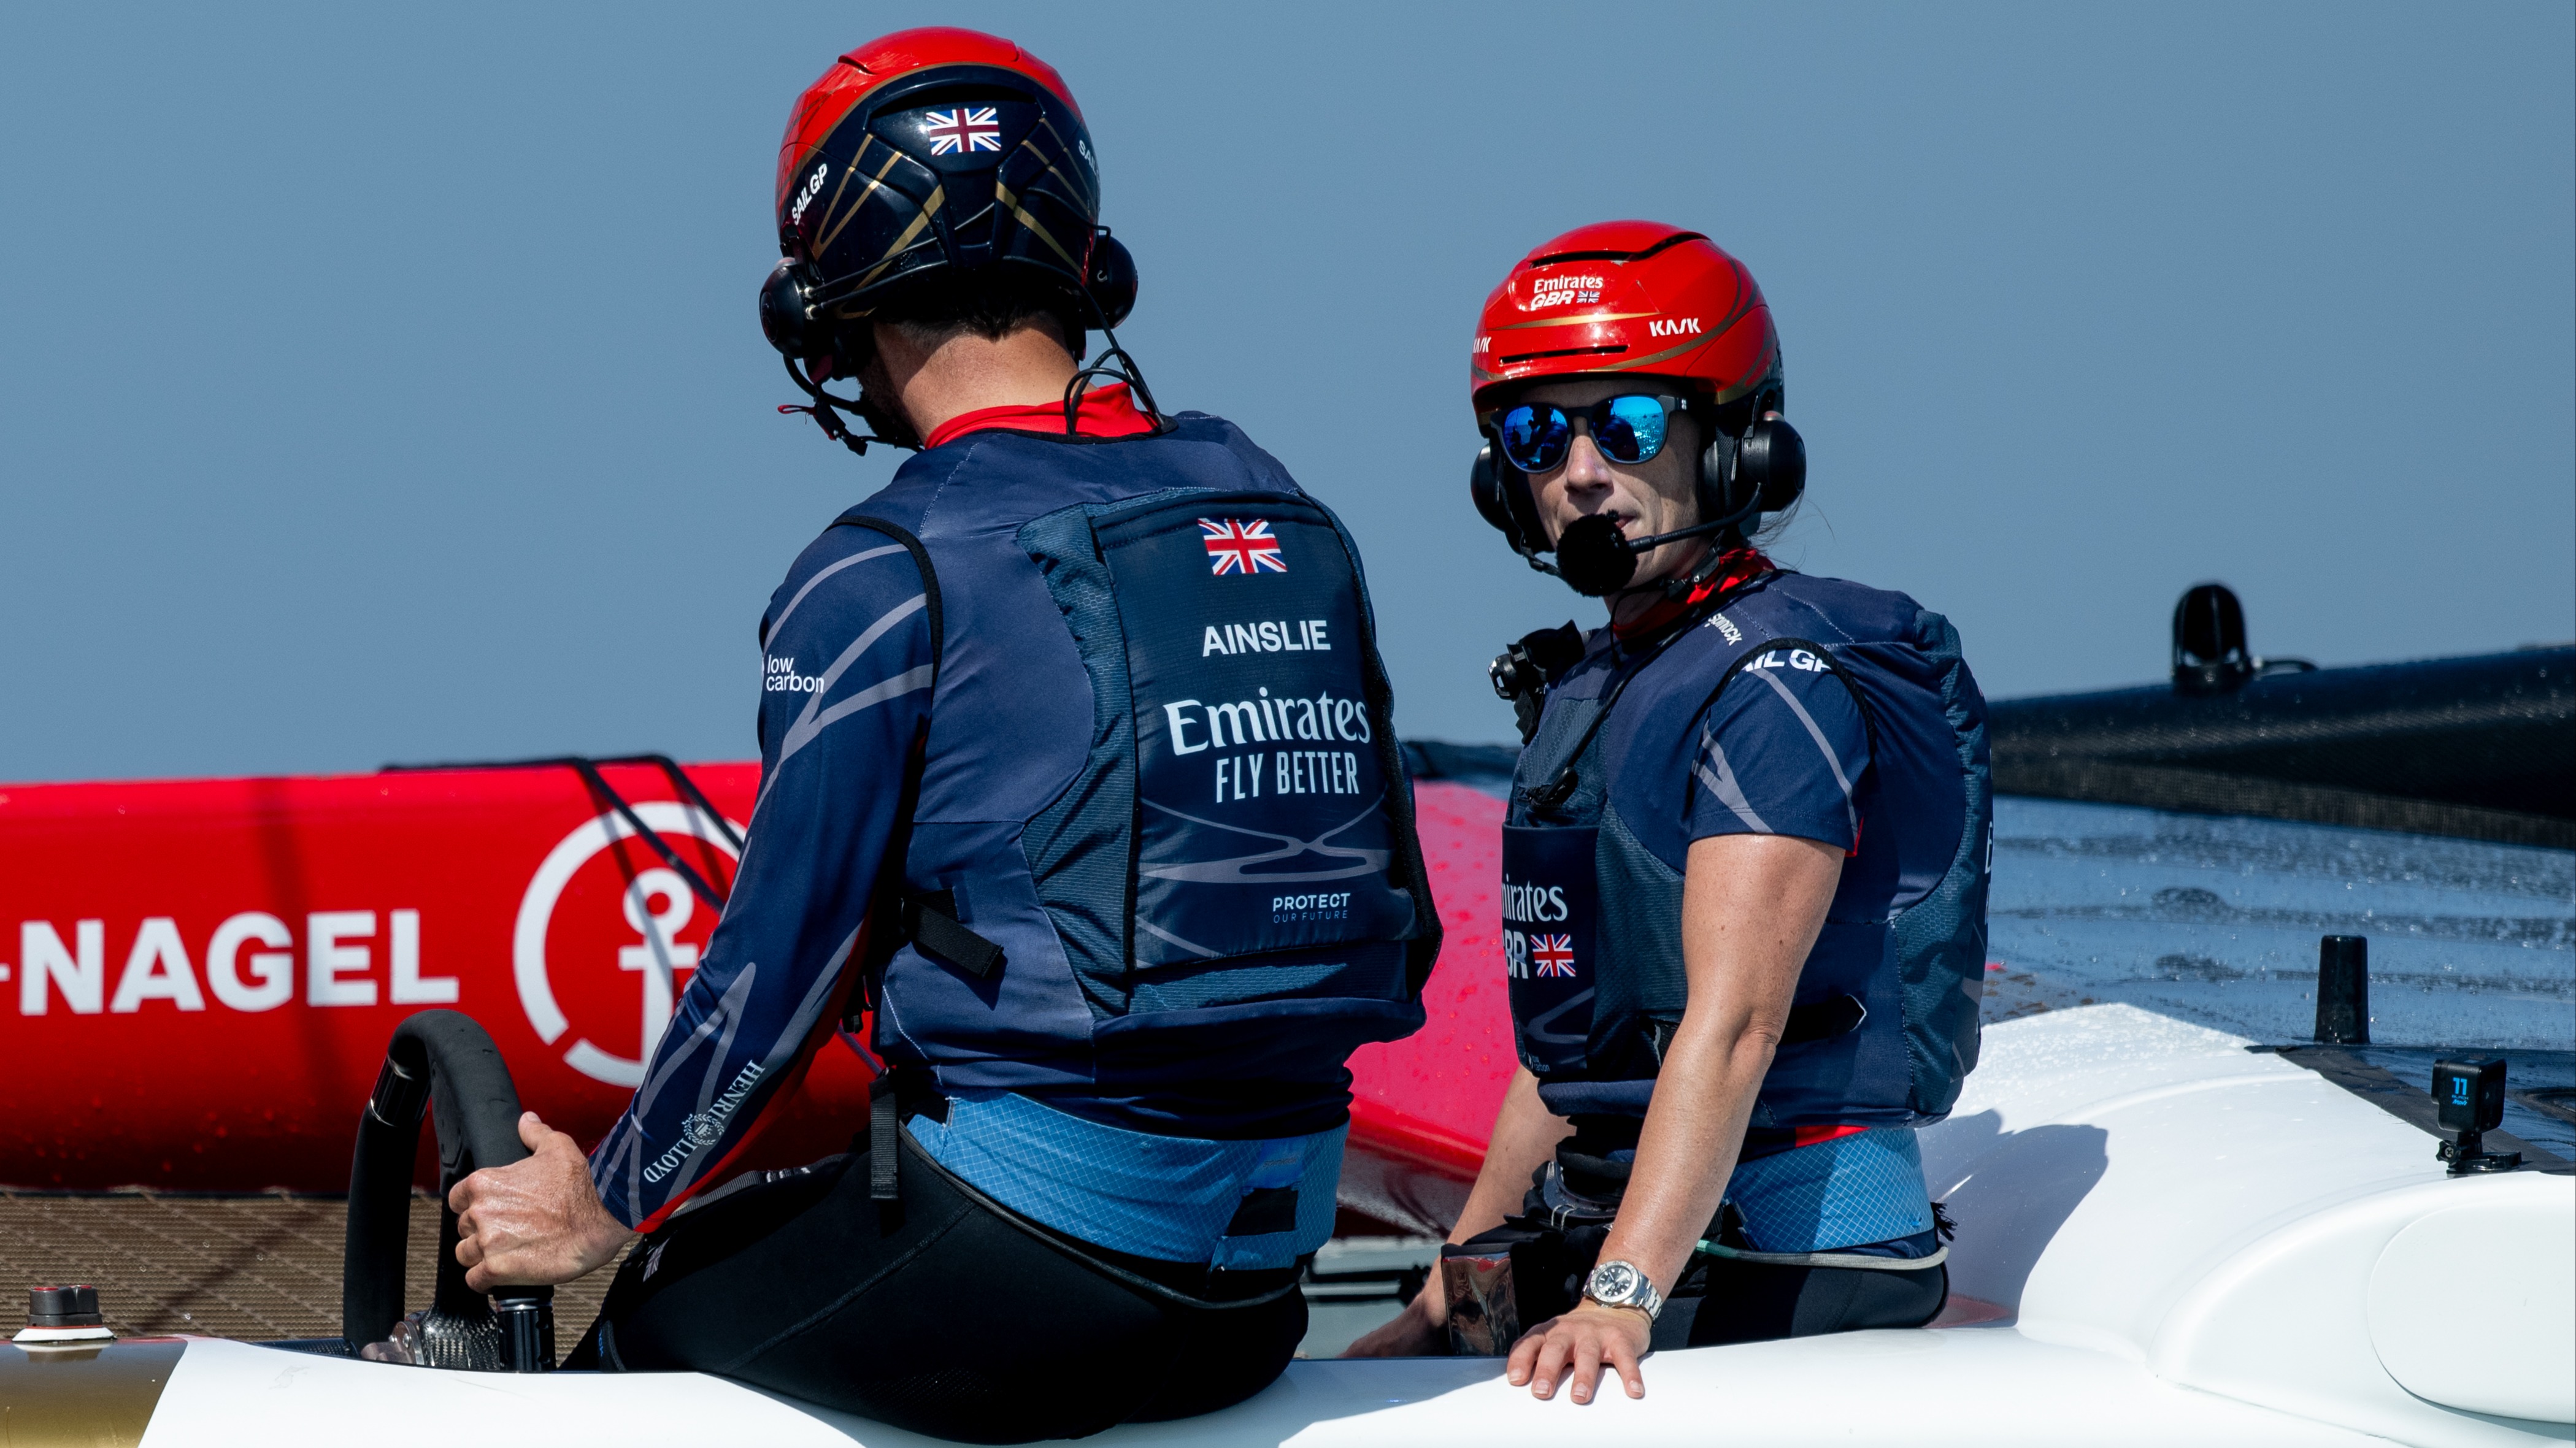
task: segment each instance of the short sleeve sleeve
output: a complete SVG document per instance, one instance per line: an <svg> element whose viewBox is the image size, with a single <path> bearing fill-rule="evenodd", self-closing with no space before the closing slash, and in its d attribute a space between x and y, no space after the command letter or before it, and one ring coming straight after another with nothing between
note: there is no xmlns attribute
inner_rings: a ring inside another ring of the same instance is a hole
<svg viewBox="0 0 2576 1448"><path fill-rule="evenodd" d="M1846 682L1807 649L1764 650L1732 677L1698 721L1686 790L1685 833L1691 841L1723 834L1781 834L1816 840L1850 852L1859 838L1853 792L1869 762L1869 733L1859 705Z"/></svg>

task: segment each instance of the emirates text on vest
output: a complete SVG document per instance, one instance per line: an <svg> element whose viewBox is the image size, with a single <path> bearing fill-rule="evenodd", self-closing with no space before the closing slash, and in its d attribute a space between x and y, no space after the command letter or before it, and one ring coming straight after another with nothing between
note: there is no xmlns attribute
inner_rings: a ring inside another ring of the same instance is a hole
<svg viewBox="0 0 2576 1448"><path fill-rule="evenodd" d="M1265 686L1256 699L1208 706L1195 698L1164 704L1174 754L1183 755L1247 744L1298 740L1371 742L1370 725L1364 705L1356 700L1335 698L1327 691L1310 698L1271 698ZM1209 737L1195 741L1188 736L1193 728L1205 728Z"/></svg>

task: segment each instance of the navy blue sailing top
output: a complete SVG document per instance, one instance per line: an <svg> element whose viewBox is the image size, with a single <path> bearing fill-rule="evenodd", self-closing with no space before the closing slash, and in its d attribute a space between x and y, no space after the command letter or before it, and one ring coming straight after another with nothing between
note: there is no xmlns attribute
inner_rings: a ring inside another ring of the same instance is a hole
<svg viewBox="0 0 2576 1448"><path fill-rule="evenodd" d="M1793 836L1829 845L1847 856L1827 916L1825 950L1839 922L1886 922L1936 884L1956 851L1960 828L1955 766L1929 749L1950 747L1948 737L1878 739L1850 685L1812 652L1798 648L1756 649L1729 678L1738 607L1762 610L1773 634L1842 642L1898 632L1920 609L1909 598L1835 580L1781 572L1694 626L1670 648L1624 644L1606 628L1591 635L1584 658L1551 688L1551 700L1618 697L1604 733L1611 761L1606 800L1635 844L1678 875L1698 839L1740 834ZM1883 1107L1771 1126L1756 1111L1727 1192L1755 1249L1782 1252L1854 1250L1911 1258L1933 1250L1931 1216L1913 1131L1889 1121ZM1541 1084L1541 1097L1559 1115L1642 1113L1652 1083L1577 1075ZM1544 823L1519 803L1513 824ZM1905 783L1901 798L1888 789L1891 766Z"/></svg>
<svg viewBox="0 0 2576 1448"><path fill-rule="evenodd" d="M1104 1011L1067 967L1066 916L1041 910L1030 872L1051 843L1085 826L1051 817L1095 742L1095 699L1103 690L1029 539L1061 519L1179 494L1189 570L1227 572L1189 497L1231 498L1219 512L1263 514L1244 570L1270 580L1292 559L1297 587L1346 576L1343 624L1302 626L1299 640L1349 673L1317 709L1344 742L1384 732L1383 686L1345 534L1268 459L1223 421L1188 415L1144 437L1113 423L1078 439L990 430L953 436L912 460L867 508L920 536L936 563L944 645L933 640L932 587L899 535L854 513L807 547L774 595L763 625L762 780L731 899L629 1108L592 1155L592 1175L610 1212L648 1231L721 1171L846 1013L868 952L868 909L892 840L908 830L907 890L949 890L966 925L1007 948L1004 967L976 980L905 945L887 966L875 1044L891 1061L925 1071L950 1109L912 1124L923 1149L1006 1205L1087 1241L1148 1256L1237 1267L1281 1266L1330 1235L1352 1045L1405 1034L1421 1020L1399 932L1415 914L1398 889L1374 934L1302 921L1280 888L1259 886L1268 918L1235 931L1267 964L1237 970L1231 988L1193 953L1158 967L1148 940L1116 968L1172 983L1130 1015ZM1193 788L1251 786L1262 810L1322 808L1336 820L1388 793L1377 761L1349 750L1267 749L1231 773L1201 764L1210 743L1178 728L1152 746L1192 755L1184 777ZM1184 702L1134 710L1157 730L1167 711L1283 743L1315 736L1305 713ZM1148 648L1185 622L1189 660L1213 653L1214 624L1149 614ZM897 820L910 760L927 727L930 757L911 819ZM1327 964L1308 965L1273 942L1299 930L1325 943ZM1191 1012L1187 991L1244 990L1245 1003ZM1078 875L1077 893L1107 909L1119 886ZM1388 816L1413 867L1409 801ZM1355 852L1329 832L1321 843L1342 875ZM1137 415L1106 388L1083 409ZM1374 691L1374 728L1342 701Z"/></svg>
<svg viewBox="0 0 2576 1448"><path fill-rule="evenodd" d="M803 551L774 595L765 619L760 708L761 784L730 898L629 1108L592 1154L593 1177L611 1214L638 1230L649 1230L709 1179L841 1019L853 982L852 962L874 883L895 830L903 763L930 705L933 655L921 574L904 546L879 532L835 527Z"/></svg>

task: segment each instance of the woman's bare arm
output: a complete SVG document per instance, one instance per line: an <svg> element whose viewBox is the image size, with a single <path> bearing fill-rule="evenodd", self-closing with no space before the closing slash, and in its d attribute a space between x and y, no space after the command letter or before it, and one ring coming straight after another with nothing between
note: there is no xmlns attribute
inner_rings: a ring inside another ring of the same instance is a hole
<svg viewBox="0 0 2576 1448"><path fill-rule="evenodd" d="M1632 1173L1600 1259L1632 1262L1669 1294L1719 1203L1737 1159L1752 1106L1781 1037L1802 967L1820 931L1840 876L1842 850L1790 836L1734 834L1700 839L1689 848L1684 889L1683 938L1689 1004L1661 1064ZM1631 1397L1644 1392L1637 1363L1647 1350L1650 1324L1643 1313L1586 1302L1564 1316L1533 1328L1512 1351L1510 1380L1548 1398L1558 1381L1570 1381L1577 1402L1590 1400L1604 1362L1617 1368Z"/></svg>

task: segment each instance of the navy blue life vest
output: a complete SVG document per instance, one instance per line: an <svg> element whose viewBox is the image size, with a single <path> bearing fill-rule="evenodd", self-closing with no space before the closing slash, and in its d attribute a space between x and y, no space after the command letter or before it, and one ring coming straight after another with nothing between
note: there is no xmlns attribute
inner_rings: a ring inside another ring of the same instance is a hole
<svg viewBox="0 0 2576 1448"><path fill-rule="evenodd" d="M1680 930L1685 842L1673 825L1652 845L1639 823L1677 810L1690 776L1698 719L1739 671L1768 667L1832 673L1851 690L1871 733L1871 766L1854 790L1862 841L1798 982L1788 1032L1758 1095L1752 1127L1921 1125L1946 1115L1977 1058L1991 836L1990 773L1982 701L1949 622L1898 594L1783 572L1743 585L1717 610L1655 645L1624 652L1603 632L1552 687L1517 772L1505 835L1503 928L1520 1053L1556 1114L1644 1115L1664 1049L1688 1004Z"/></svg>
<svg viewBox="0 0 2576 1448"><path fill-rule="evenodd" d="M1115 1124L1205 1138L1267 1137L1330 1129L1344 1120L1345 1058L1357 1044L1409 1035L1439 939L1356 547L1335 518L1227 422L1191 413L1157 435L1101 440L980 432L920 456L841 523L878 529L913 546L936 606L939 666L902 865L899 939L878 938L876 1047L896 1065L925 1068L941 1092L1024 1091Z"/></svg>

